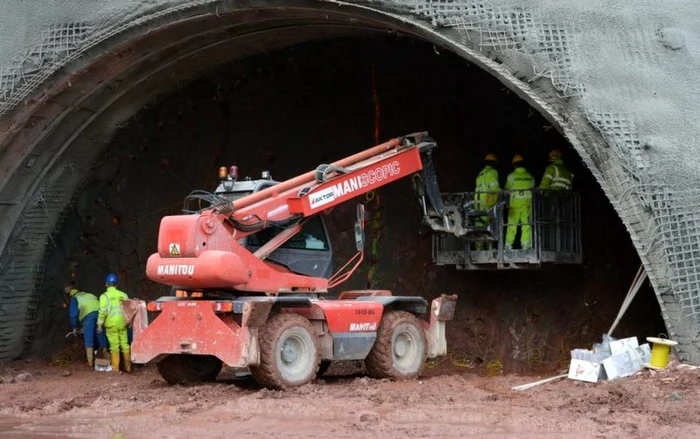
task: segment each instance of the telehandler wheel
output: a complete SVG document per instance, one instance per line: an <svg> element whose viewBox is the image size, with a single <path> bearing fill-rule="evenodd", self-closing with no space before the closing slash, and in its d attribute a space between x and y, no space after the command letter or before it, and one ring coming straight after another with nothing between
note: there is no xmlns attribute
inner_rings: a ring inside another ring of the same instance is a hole
<svg viewBox="0 0 700 439"><path fill-rule="evenodd" d="M281 313L273 316L261 327L258 336L260 352L260 365L250 367L251 372L256 381L267 388L280 390L302 385L309 382L315 378L318 370L321 358L320 345L312 324L305 318L297 314Z"/></svg>
<svg viewBox="0 0 700 439"><path fill-rule="evenodd" d="M157 364L157 368L161 376L170 384L179 384L214 381L221 370L222 366L222 361L214 356L210 356L178 354L173 354L166 357Z"/></svg>
<svg viewBox="0 0 700 439"><path fill-rule="evenodd" d="M427 342L425 333L418 319L413 315L404 311L390 311L383 316L379 326L375 343L365 361L370 376L377 378L404 379L417 377L423 370L427 356Z"/></svg>

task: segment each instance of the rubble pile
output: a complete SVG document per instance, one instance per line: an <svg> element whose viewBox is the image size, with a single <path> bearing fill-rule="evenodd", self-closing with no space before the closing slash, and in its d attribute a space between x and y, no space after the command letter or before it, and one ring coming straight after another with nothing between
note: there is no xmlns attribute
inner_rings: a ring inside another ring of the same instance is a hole
<svg viewBox="0 0 700 439"><path fill-rule="evenodd" d="M651 360L651 349L648 342L640 346L636 337L625 338L619 340L603 334L602 342L594 345L591 350L583 349L575 349L571 351L571 360L568 374L568 378L581 381L592 382L615 379L630 376L642 370Z"/></svg>

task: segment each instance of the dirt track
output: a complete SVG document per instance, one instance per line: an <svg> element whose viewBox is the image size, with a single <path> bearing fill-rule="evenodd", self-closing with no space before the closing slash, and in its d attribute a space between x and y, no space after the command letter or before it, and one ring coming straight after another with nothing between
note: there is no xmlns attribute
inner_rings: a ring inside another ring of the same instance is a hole
<svg viewBox="0 0 700 439"><path fill-rule="evenodd" d="M699 369L677 368L652 375L647 371L630 378L594 385L565 380L523 392L511 391L510 386L533 381L533 377L502 376L485 377L449 369L428 371L433 377L402 383L372 380L365 377L332 378L285 393L262 390L247 380L223 379L218 383L187 387L166 385L152 368L139 369L132 376L90 372L78 366L71 366L72 376L63 376L65 369L42 363L15 363L1 370L0 376L15 376L24 371L32 374L30 381L0 384L0 436L29 438L50 437L120 438L255 437L462 437L466 435L484 437L699 437L700 421L697 416L700 403L700 373Z"/></svg>

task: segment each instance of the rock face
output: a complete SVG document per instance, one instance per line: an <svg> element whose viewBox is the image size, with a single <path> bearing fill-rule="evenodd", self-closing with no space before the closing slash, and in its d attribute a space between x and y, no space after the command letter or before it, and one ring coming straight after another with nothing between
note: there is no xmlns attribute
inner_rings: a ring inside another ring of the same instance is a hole
<svg viewBox="0 0 700 439"><path fill-rule="evenodd" d="M360 8L315 2L316 11L294 8L307 2L279 2L286 9L257 11L242 22L264 26L255 20L281 13L286 20L338 22L377 26L415 33L432 43L470 59L528 101L567 137L622 219L656 292L669 336L679 341L679 357L700 363L700 302L697 269L700 258L700 217L695 207L700 203L700 181L696 145L700 132L700 91L696 85L700 35L700 12L693 0L664 3L581 1L514 2L509 0L425 2L382 0ZM196 50L194 42L151 57L142 56L206 29L207 36L191 39L212 48L214 40L241 34L234 31L215 34L216 26L235 26L247 11L234 8L261 9L275 3L268 0L247 2L245 7L230 2L173 0L118 0L107 3L79 0L36 8L31 2L12 0L4 2L0 30L0 238L0 293L5 319L0 334L0 362L24 353L39 321L47 326L58 310L38 307L42 287L48 262L46 250L79 240L94 246L95 237L85 236L76 228L51 236L64 220L77 213L83 222L107 229L103 216L85 212L108 211L108 224L125 224L110 200L91 197L88 205L72 198L76 188L92 194L124 190L123 178L113 171L118 165L102 154L117 128L155 95L172 92L178 81L198 77L204 68L234 53L243 58L252 52L297 44L291 31L227 46L225 52L199 52L195 62L186 57L186 50ZM142 266L147 253L133 249L148 247L140 242L157 228L151 223L139 236L103 237L113 247L98 258L85 257L81 264L115 268L123 258L134 258ZM171 185L193 186L188 174L174 176ZM488 105L488 100L454 100L454 106ZM303 137L302 127L319 127L318 119L299 124L293 136ZM189 17L199 17L192 27L167 26ZM331 115L342 106L337 99L324 114ZM445 81L443 75L425 78L428 83ZM92 71L71 76L91 63ZM280 96L289 91L280 87L272 89ZM245 103L246 108L255 108L256 99ZM371 125L358 128L363 132L373 132ZM72 199L75 209L63 214ZM339 135L326 141L335 145ZM166 62L185 58L182 64ZM352 123L362 119L354 113ZM150 38L136 40L147 32Z"/></svg>

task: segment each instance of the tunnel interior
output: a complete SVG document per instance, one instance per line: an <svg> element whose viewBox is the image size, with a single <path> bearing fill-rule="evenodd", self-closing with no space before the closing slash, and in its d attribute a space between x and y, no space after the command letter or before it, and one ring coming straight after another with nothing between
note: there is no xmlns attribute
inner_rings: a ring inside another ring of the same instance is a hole
<svg viewBox="0 0 700 439"><path fill-rule="evenodd" d="M498 154L501 186L511 169L510 159L515 152L525 156L528 169L540 181L550 148L564 149L564 159L575 175L574 189L581 194L584 263L579 266L544 267L538 270L468 272L432 265L430 237L418 234L421 213L408 180L396 182L377 191L378 200L368 204L368 219L377 219L378 228L368 230L368 240L378 244L378 259L367 258L354 277L340 288L348 289L370 287L431 298L445 292L460 295L455 320L448 325L448 357L444 367L463 365L462 358L479 370L527 373L556 370L569 363L569 350L599 341L614 319L640 263L625 228L596 181L569 144L543 116L481 68L452 53L421 40L392 34L367 31L357 36L296 44L223 65L151 102L119 128L94 165L91 175L70 207L48 253L31 354L48 357L69 345L63 335L70 330L61 285L73 275L81 289L98 294L104 291L104 276L111 271L119 274L121 287L132 297L151 300L167 293L169 288L145 278L146 259L155 251L161 216L180 213L184 196L194 189L214 190L218 166L238 165L241 175L256 178L267 169L278 182L391 138L425 129L439 142L434 159L441 189L446 192L472 191L486 152ZM645 284L614 335L648 337L665 330L653 288ZM355 252L353 239L354 203L346 203L325 217L334 250L334 266L339 267Z"/></svg>

